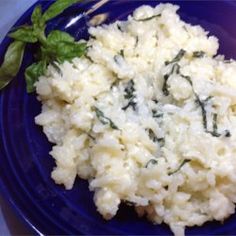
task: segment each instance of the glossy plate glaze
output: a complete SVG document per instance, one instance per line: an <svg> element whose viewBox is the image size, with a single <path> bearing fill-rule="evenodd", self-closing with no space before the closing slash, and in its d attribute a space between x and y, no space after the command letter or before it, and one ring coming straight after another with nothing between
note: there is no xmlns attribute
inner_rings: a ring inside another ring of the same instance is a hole
<svg viewBox="0 0 236 236"><path fill-rule="evenodd" d="M47 140L40 127L34 125L34 117L40 113L41 105L36 98L36 94L27 95L23 72L24 68L32 62L32 55L35 47L28 46L22 69L17 77L5 90L0 93L0 187L3 194L11 203L17 212L37 234L78 234L97 235L101 234L144 235L167 235L172 234L166 225L153 225L144 218L138 218L133 209L122 205L116 217L110 221L105 221L96 211L93 201L93 193L89 192L87 182L78 178L72 191L67 191L61 186L55 185L49 176L55 163L48 153L51 149L51 145ZM236 3L228 1L179 1L174 3L180 5L180 15L182 19L191 24L200 24L212 34L218 36L220 43L220 53L225 54L227 58L236 58L236 28L234 24L236 20ZM155 5L160 1L144 1L119 0L107 2L88 15L82 14L92 9L96 2L90 1L75 5L67 10L60 16L49 23L48 30L57 29L64 30L78 38L88 39L88 22L93 16L103 13L109 14L106 23L113 22L118 19L125 19L134 9L143 4ZM186 235L229 235L236 234L236 215L233 215L222 224L217 222L210 222L201 227L187 228ZM33 7L21 17L15 26L29 23ZM0 46L0 64L10 39L6 38ZM45 9L50 5L51 1L38 1Z"/></svg>

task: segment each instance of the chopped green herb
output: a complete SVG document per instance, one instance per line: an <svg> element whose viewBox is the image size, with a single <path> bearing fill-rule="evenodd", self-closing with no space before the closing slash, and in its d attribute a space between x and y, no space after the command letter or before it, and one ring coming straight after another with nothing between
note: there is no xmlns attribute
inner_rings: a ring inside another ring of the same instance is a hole
<svg viewBox="0 0 236 236"><path fill-rule="evenodd" d="M124 59L124 50L122 50L124 49L120 50L119 55L123 57Z"/></svg>
<svg viewBox="0 0 236 236"><path fill-rule="evenodd" d="M112 120L105 116L103 112L99 109L97 107L93 107L93 108L95 111L97 117L100 121L101 123L105 125L109 124L109 126L113 129L118 130L118 128L114 123Z"/></svg>
<svg viewBox="0 0 236 236"><path fill-rule="evenodd" d="M133 100L136 98L131 98L127 105L123 107L122 106L122 110L124 110L124 111L128 109L128 107L132 107L132 108L135 112L136 108L136 104L137 105L135 101Z"/></svg>
<svg viewBox="0 0 236 236"><path fill-rule="evenodd" d="M165 139L163 138L158 138L157 140L160 145L160 147L166 146L165 145Z"/></svg>
<svg viewBox="0 0 236 236"><path fill-rule="evenodd" d="M135 44L135 49L138 45L139 41L139 37L137 36L136 35Z"/></svg>
<svg viewBox="0 0 236 236"><path fill-rule="evenodd" d="M196 58L201 58L205 56L205 52L203 51L194 51L193 53L193 57Z"/></svg>
<svg viewBox="0 0 236 236"><path fill-rule="evenodd" d="M217 133L219 132L218 131L217 118L218 116L215 112L213 115L213 133L212 131L213 135L214 136L218 137L221 135Z"/></svg>
<svg viewBox="0 0 236 236"><path fill-rule="evenodd" d="M225 137L231 137L231 134L229 130L225 130Z"/></svg>
<svg viewBox="0 0 236 236"><path fill-rule="evenodd" d="M118 24L117 23L117 27L119 31L124 32L124 31L120 25Z"/></svg>
<svg viewBox="0 0 236 236"><path fill-rule="evenodd" d="M133 19L136 21L148 21L158 17L161 17L161 14L155 14L157 15L153 15L153 16L141 19Z"/></svg>
<svg viewBox="0 0 236 236"><path fill-rule="evenodd" d="M180 70L180 68L179 64L175 63L177 64L174 64L169 74L165 74L164 76L164 80L162 90L164 95L167 96L169 95L169 92L167 83L170 76L174 73L179 74Z"/></svg>
<svg viewBox="0 0 236 236"><path fill-rule="evenodd" d="M136 97L134 93L135 91L134 85L134 81L132 80L130 80L127 85L127 86L124 91L125 92L124 97L124 98L129 100L128 104L121 109L125 110L129 107L131 106L134 111L136 108L136 102L134 101Z"/></svg>
<svg viewBox="0 0 236 236"><path fill-rule="evenodd" d="M90 35L90 38L96 40L97 39L94 35Z"/></svg>
<svg viewBox="0 0 236 236"><path fill-rule="evenodd" d="M202 118L203 126L206 132L208 131L207 124L207 116L205 107L206 103L210 98L209 97L204 101L201 100L197 94L196 97L196 102L199 106L201 108Z"/></svg>
<svg viewBox="0 0 236 236"><path fill-rule="evenodd" d="M125 97L125 99L129 99L133 97L134 95L135 90L134 85L134 81L132 79L128 82L127 86L124 91L125 91L124 99Z"/></svg>
<svg viewBox="0 0 236 236"><path fill-rule="evenodd" d="M153 109L152 112L152 117L155 118L162 118L164 114L162 113L158 113L157 110Z"/></svg>
<svg viewBox="0 0 236 236"><path fill-rule="evenodd" d="M160 145L160 147L163 147L165 144L165 139L163 138L157 138L157 137L153 130L151 129L146 129L146 131L148 131L149 138L154 142L158 142Z"/></svg>
<svg viewBox="0 0 236 236"><path fill-rule="evenodd" d="M85 132L88 136L88 137L94 141L96 140L95 137L92 136L89 132Z"/></svg>
<svg viewBox="0 0 236 236"><path fill-rule="evenodd" d="M162 89L164 95L167 96L169 95L169 90L168 89L167 82L169 78L169 74L165 74L164 77L164 81Z"/></svg>
<svg viewBox="0 0 236 236"><path fill-rule="evenodd" d="M149 137L153 142L158 142L158 139L156 135L152 129L147 129Z"/></svg>
<svg viewBox="0 0 236 236"><path fill-rule="evenodd" d="M181 77L187 80L192 87L193 85L193 84L190 76L182 75L181 73Z"/></svg>
<svg viewBox="0 0 236 236"><path fill-rule="evenodd" d="M185 164L191 161L192 160L187 159L183 160L183 161L177 169L168 173L169 176L174 174L178 172Z"/></svg>
<svg viewBox="0 0 236 236"><path fill-rule="evenodd" d="M166 61L165 64L166 65L167 65L178 62L183 58L186 52L185 50L181 49L178 53L174 58L174 59L170 61Z"/></svg>
<svg viewBox="0 0 236 236"><path fill-rule="evenodd" d="M118 85L120 81L118 77L113 83L112 83L110 88L112 89L113 87L118 86Z"/></svg>
<svg viewBox="0 0 236 236"><path fill-rule="evenodd" d="M149 168L147 167L151 164L154 165L158 164L158 161L154 159L151 159L146 163L145 168Z"/></svg>
<svg viewBox="0 0 236 236"><path fill-rule="evenodd" d="M196 102L199 106L201 110L202 115L202 119L203 125L205 132L210 134L215 137L219 137L223 134L218 133L218 129L217 120L218 115L215 112L213 115L213 131L209 131L208 128L207 116L205 107L207 102L211 99L212 99L212 96L208 96L205 100L201 100L194 90L192 81L190 77L181 74L181 76L187 80L190 84L192 87L194 94L196 98ZM224 137L231 137L231 135L230 131L226 130L225 131Z"/></svg>

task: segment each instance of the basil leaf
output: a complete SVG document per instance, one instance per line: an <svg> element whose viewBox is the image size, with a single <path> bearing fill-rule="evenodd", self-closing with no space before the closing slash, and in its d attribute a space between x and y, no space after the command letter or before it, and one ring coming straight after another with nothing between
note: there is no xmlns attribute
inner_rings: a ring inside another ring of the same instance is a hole
<svg viewBox="0 0 236 236"><path fill-rule="evenodd" d="M55 30L50 32L47 38L47 44L55 46L58 42L74 42L74 38L68 34L68 33L57 30Z"/></svg>
<svg viewBox="0 0 236 236"><path fill-rule="evenodd" d="M161 17L161 14L156 14L158 15L153 15L153 16L141 19L133 19L136 21L148 21L153 19L157 17Z"/></svg>
<svg viewBox="0 0 236 236"><path fill-rule="evenodd" d="M59 63L63 63L65 60L69 60L69 61L76 57L80 57L85 54L87 47L86 43L63 42L59 42L56 46L55 49L54 54L55 52L56 59Z"/></svg>
<svg viewBox="0 0 236 236"><path fill-rule="evenodd" d="M34 43L38 41L37 37L35 36L33 28L30 26L23 26L21 27L15 31L10 33L9 35L8 33L8 36L16 40L28 43Z"/></svg>
<svg viewBox="0 0 236 236"><path fill-rule="evenodd" d="M25 78L27 86L27 92L30 93L35 91L35 87L34 85L36 81L37 81L39 77L45 73L46 69L46 61L40 61L37 63L35 63L29 66L25 71Z"/></svg>
<svg viewBox="0 0 236 236"><path fill-rule="evenodd" d="M40 5L39 5L37 6L36 6L31 16L31 20L33 25L34 33L37 37L39 41L43 44L45 44L46 39L45 35L45 31L44 33L46 27L45 22L42 16L42 10Z"/></svg>
<svg viewBox="0 0 236 236"><path fill-rule="evenodd" d="M56 2L54 3L47 9L43 15L43 19L46 21L47 21L57 16L61 13L67 8L74 4L75 3L79 2L81 0L56 0L58 1L54 1Z"/></svg>
<svg viewBox="0 0 236 236"><path fill-rule="evenodd" d="M7 50L5 55L4 60L0 68L0 89L4 88L17 74L20 68L22 62L23 56L24 55L25 43L20 41L13 41L15 42L11 43Z"/></svg>
<svg viewBox="0 0 236 236"><path fill-rule="evenodd" d="M33 25L37 27L42 28L43 24L44 26L44 21L42 19L42 10L40 5L39 5L37 6L36 6L31 16L31 21Z"/></svg>
<svg viewBox="0 0 236 236"><path fill-rule="evenodd" d="M107 123L110 127L111 128L116 130L120 130L119 129L115 124L110 118L106 117L102 111L96 107L93 107L94 110L98 119L103 125L107 125Z"/></svg>
<svg viewBox="0 0 236 236"><path fill-rule="evenodd" d="M169 176L174 174L178 172L186 163L191 162L191 160L189 159L184 159L177 169L168 173Z"/></svg>

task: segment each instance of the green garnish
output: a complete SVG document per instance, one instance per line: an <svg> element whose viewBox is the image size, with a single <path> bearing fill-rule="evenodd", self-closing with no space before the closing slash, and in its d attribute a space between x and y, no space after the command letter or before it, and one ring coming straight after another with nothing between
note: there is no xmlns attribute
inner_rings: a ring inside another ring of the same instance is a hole
<svg viewBox="0 0 236 236"><path fill-rule="evenodd" d="M107 124L113 129L118 130L119 128L115 125L113 121L104 115L104 114L101 110L96 107L93 107L93 108L95 112L97 117L102 124L107 125Z"/></svg>
<svg viewBox="0 0 236 236"><path fill-rule="evenodd" d="M166 61L165 64L166 65L167 65L178 62L182 59L186 52L185 50L181 49L175 57L170 61Z"/></svg>
<svg viewBox="0 0 236 236"><path fill-rule="evenodd" d="M11 82L12 78L14 78L17 74L20 68L22 61L25 47L25 43L20 41L14 41L8 48L4 58L4 60L0 68L0 89L2 89Z"/></svg>
<svg viewBox="0 0 236 236"><path fill-rule="evenodd" d="M203 51L194 51L193 53L193 57L196 58L201 58L205 56L205 52Z"/></svg>
<svg viewBox="0 0 236 236"><path fill-rule="evenodd" d="M154 142L158 142L158 139L156 135L152 129L148 129L147 131L148 131L149 138Z"/></svg>
<svg viewBox="0 0 236 236"><path fill-rule="evenodd" d="M202 116L202 121L205 132L210 134L215 137L219 137L223 135L218 132L218 127L217 120L218 116L215 112L213 115L213 120L212 122L213 126L213 130L211 131L208 130L208 126L206 110L206 108L205 107L207 103L211 98L212 100L212 96L207 97L205 100L201 100L199 97L199 96L194 90L192 81L190 77L181 74L181 77L186 79L190 84L192 87L193 92L196 98L196 102L199 106L201 110ZM225 132L224 136L227 137L231 137L231 134L229 130L225 130Z"/></svg>
<svg viewBox="0 0 236 236"><path fill-rule="evenodd" d="M160 14L156 14L158 15L153 15L153 16L141 19L133 19L136 21L148 21L153 19L157 17L160 17L162 15Z"/></svg>
<svg viewBox="0 0 236 236"><path fill-rule="evenodd" d="M162 90L164 95L167 96L169 95L169 92L167 83L170 76L175 73L178 74L179 74L180 68L179 64L175 63L177 64L174 64L169 74L165 74L164 76L164 80Z"/></svg>
<svg viewBox="0 0 236 236"><path fill-rule="evenodd" d="M161 148L162 147L165 145L165 139L163 138L157 138L157 137L153 130L151 129L146 129L146 130L148 133L150 139L154 142L158 142Z"/></svg>
<svg viewBox="0 0 236 236"><path fill-rule="evenodd" d="M120 50L119 55L123 57L124 59L124 50L122 50L124 49Z"/></svg>
<svg viewBox="0 0 236 236"><path fill-rule="evenodd" d="M169 176L174 174L178 172L185 164L191 161L192 160L187 159L183 160L183 161L177 169L168 173Z"/></svg>
<svg viewBox="0 0 236 236"><path fill-rule="evenodd" d="M158 161L154 159L151 159L146 163L145 168L149 168L147 167L151 164L154 165L158 164Z"/></svg>
<svg viewBox="0 0 236 236"><path fill-rule="evenodd" d="M134 101L136 97L134 93L135 91L134 85L134 81L132 80L130 80L127 85L127 86L124 91L125 91L124 98L129 100L128 104L126 106L122 107L122 110L126 110L127 108L131 106L134 111L135 111L136 107L136 102Z"/></svg>
<svg viewBox="0 0 236 236"><path fill-rule="evenodd" d="M31 16L32 25L27 25L21 26L9 33L8 36L14 40L9 46L6 52L4 60L0 68L0 89L4 88L17 74L21 66L24 53L25 45L28 43L33 44L38 43L39 49L36 55L36 62L29 66L25 71L25 77L27 85L27 92L33 92L35 89L34 85L40 75L45 74L48 65L52 64L59 74L57 63L61 63L67 60L71 60L75 57L79 57L85 54L87 48L86 43L79 43L75 42L74 38L67 33L57 30L51 31L47 36L45 33L46 25L47 21L61 14L64 10L80 0L57 0L43 13L40 5L36 6Z"/></svg>
<svg viewBox="0 0 236 236"><path fill-rule="evenodd" d="M158 113L157 110L153 109L152 112L152 117L155 118L161 118L165 115L162 113Z"/></svg>

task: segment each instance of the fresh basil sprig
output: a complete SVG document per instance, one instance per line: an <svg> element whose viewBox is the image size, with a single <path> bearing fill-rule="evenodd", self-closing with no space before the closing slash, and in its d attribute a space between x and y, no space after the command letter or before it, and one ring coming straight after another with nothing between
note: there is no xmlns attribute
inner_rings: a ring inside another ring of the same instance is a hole
<svg viewBox="0 0 236 236"><path fill-rule="evenodd" d="M45 30L47 21L61 14L64 10L80 0L57 0L43 13L40 5L36 6L31 16L32 25L27 25L21 26L8 34L8 36L15 40L10 44L6 52L3 63L0 68L0 89L3 89L17 74L21 66L22 60L24 54L25 46L28 43L32 44L37 43L39 47L36 57L37 62L34 63L25 70L25 77L27 85L27 92L33 92L35 89L34 84L41 75L45 74L47 66L51 63L58 72L58 67L57 63L62 63L67 60L71 60L75 57L79 57L85 54L87 47L86 43L79 43L75 42L74 38L67 33L57 30L51 31L46 37Z"/></svg>

